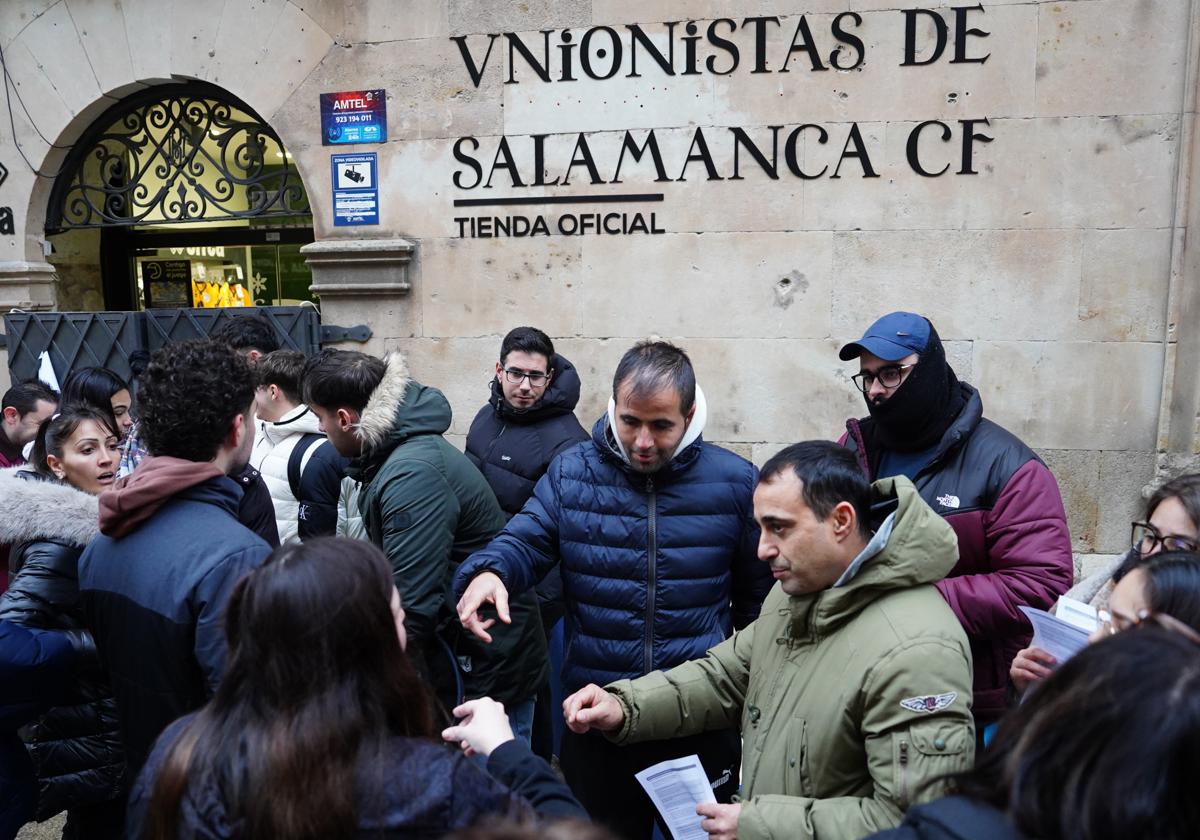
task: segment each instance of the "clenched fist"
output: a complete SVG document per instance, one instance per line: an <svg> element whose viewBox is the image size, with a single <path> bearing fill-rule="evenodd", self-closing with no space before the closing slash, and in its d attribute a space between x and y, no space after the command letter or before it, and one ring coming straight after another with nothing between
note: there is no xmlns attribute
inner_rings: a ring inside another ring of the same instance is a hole
<svg viewBox="0 0 1200 840"><path fill-rule="evenodd" d="M569 729L577 734L581 734L593 729L604 732L617 730L623 725L625 718L624 708L616 697L595 684L589 684L566 699L563 704L564 719Z"/></svg>

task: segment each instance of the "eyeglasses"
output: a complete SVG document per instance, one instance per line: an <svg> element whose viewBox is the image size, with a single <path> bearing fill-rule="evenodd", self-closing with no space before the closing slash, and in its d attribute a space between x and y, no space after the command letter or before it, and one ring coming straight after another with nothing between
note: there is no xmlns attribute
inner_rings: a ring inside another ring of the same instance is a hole
<svg viewBox="0 0 1200 840"><path fill-rule="evenodd" d="M1145 522L1133 522L1131 528L1131 539L1132 547L1138 550L1141 554L1146 555L1153 553L1159 547L1165 551L1180 551L1195 552L1200 550L1200 544L1195 539L1177 535L1162 535L1152 524Z"/></svg>
<svg viewBox="0 0 1200 840"><path fill-rule="evenodd" d="M880 368L877 372L863 371L850 377L856 386L864 393L868 392L877 379L883 387L890 390L899 386L903 378L903 371L913 367L916 363L902 365L891 365Z"/></svg>
<svg viewBox="0 0 1200 840"><path fill-rule="evenodd" d="M528 379L531 386L536 388L542 386L548 381L550 374L536 371L525 371L515 368L502 368L505 374L507 381L512 384L520 384L524 379Z"/></svg>
<svg viewBox="0 0 1200 840"><path fill-rule="evenodd" d="M1098 628L1102 635L1112 635L1129 630L1142 622L1150 614L1145 610L1141 611L1136 618L1131 619L1121 615L1114 615L1106 610L1098 610L1097 614L1098 622Z"/></svg>
<svg viewBox="0 0 1200 840"><path fill-rule="evenodd" d="M1162 629L1182 636L1195 644L1200 645L1200 634L1189 625L1169 614L1160 612L1153 612L1144 609L1138 612L1137 619L1131 620L1113 616L1107 611L1101 610L1097 613L1100 620L1099 628L1104 635L1114 635L1134 627L1149 626L1156 626Z"/></svg>

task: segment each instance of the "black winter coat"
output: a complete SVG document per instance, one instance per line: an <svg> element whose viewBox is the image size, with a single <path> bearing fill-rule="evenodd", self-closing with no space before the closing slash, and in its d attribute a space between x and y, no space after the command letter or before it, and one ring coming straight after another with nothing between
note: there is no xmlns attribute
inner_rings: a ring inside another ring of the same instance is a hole
<svg viewBox="0 0 1200 840"><path fill-rule="evenodd" d="M30 472L18 469L0 472L0 497L5 498L8 515L0 523L0 541L11 543L9 588L0 598L0 617L29 628L77 631L88 643L88 654L66 703L53 707L21 730L38 777L37 820L43 820L65 809L108 801L120 795L124 764L115 703L89 634L83 627L76 566L84 545L98 533L96 498L60 482L45 480Z"/></svg>
<svg viewBox="0 0 1200 840"><path fill-rule="evenodd" d="M580 381L572 362L557 354L552 361L554 375L541 401L528 410L519 411L504 400L499 382L493 377L489 403L480 409L473 421L466 439L466 454L485 476L507 518L519 513L552 460L562 451L591 437L573 414L580 395Z"/></svg>
<svg viewBox="0 0 1200 840"><path fill-rule="evenodd" d="M491 397L474 418L466 439L466 454L481 472L493 491L507 520L519 513L531 495L537 482L546 472L551 461L561 452L591 438L573 413L580 395L580 380L572 362L557 353L551 363L554 375L541 400L528 410L519 411L504 400L500 384L495 377L491 382ZM563 615L561 574L556 566L536 587L544 627L551 628Z"/></svg>
<svg viewBox="0 0 1200 840"><path fill-rule="evenodd" d="M910 808L899 827L871 835L870 840L1026 840L1025 836L1014 827L1004 813L983 802L960 796L951 796Z"/></svg>
<svg viewBox="0 0 1200 840"><path fill-rule="evenodd" d="M238 521L258 535L272 548L278 547L280 542L273 502L268 487L258 471L247 464L241 471L229 476L242 487L243 494L239 503L237 514Z"/></svg>
<svg viewBox="0 0 1200 840"><path fill-rule="evenodd" d="M587 814L547 762L533 755L525 744L514 740L498 746L488 758L486 774L475 762L442 745L416 738L394 737L385 741L377 758L364 756L359 761L359 837L389 840L435 838L468 826L484 816L523 818L532 812L546 819L574 818L587 820ZM181 803L178 840L225 840L239 835L239 825L231 819L217 781L210 778L192 779ZM161 736L131 793L126 829L129 838L140 838L153 790L153 783L170 747L192 717L187 717L170 726Z"/></svg>

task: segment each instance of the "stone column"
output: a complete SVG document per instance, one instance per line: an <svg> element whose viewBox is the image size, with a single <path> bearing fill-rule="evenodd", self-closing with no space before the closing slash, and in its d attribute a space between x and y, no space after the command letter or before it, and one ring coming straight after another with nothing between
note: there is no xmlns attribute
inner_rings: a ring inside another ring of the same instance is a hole
<svg viewBox="0 0 1200 840"><path fill-rule="evenodd" d="M1180 156L1175 200L1174 251L1172 262L1166 361L1158 440L1160 453L1158 468L1160 481L1185 472L1200 472L1200 332L1195 328L1200 321L1200 167L1200 124L1197 86L1200 82L1200 5L1193 4L1190 24L1191 34L1181 117Z"/></svg>
<svg viewBox="0 0 1200 840"><path fill-rule="evenodd" d="M56 307L55 268L46 262L4 261L0 263L0 312L6 312L14 308L29 311L41 311L52 310Z"/></svg>
<svg viewBox="0 0 1200 840"><path fill-rule="evenodd" d="M409 268L416 251L416 245L407 239L397 237L376 239L330 239L313 242L300 249L313 273L312 292L320 297L323 323L349 327L364 323L371 328L373 336L366 344L346 344L347 349L358 349L379 355L384 351L386 338L415 335L416 316L410 296L412 285L409 278Z"/></svg>

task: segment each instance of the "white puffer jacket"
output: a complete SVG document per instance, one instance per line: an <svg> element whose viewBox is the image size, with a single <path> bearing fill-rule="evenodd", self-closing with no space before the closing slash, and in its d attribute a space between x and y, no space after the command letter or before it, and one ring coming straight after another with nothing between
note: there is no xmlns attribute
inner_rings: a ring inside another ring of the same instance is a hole
<svg viewBox="0 0 1200 840"><path fill-rule="evenodd" d="M298 538L299 524L299 502L292 492L288 478L288 464L293 450L305 434L320 434L318 418L302 403L276 422L256 420L256 435L250 464L261 473L272 498L281 543ZM305 453L300 465L300 471L302 476L320 445L313 444Z"/></svg>
<svg viewBox="0 0 1200 840"><path fill-rule="evenodd" d="M342 481L338 504L337 535L358 539L369 539L358 505L358 499L361 487L358 481L347 476Z"/></svg>

